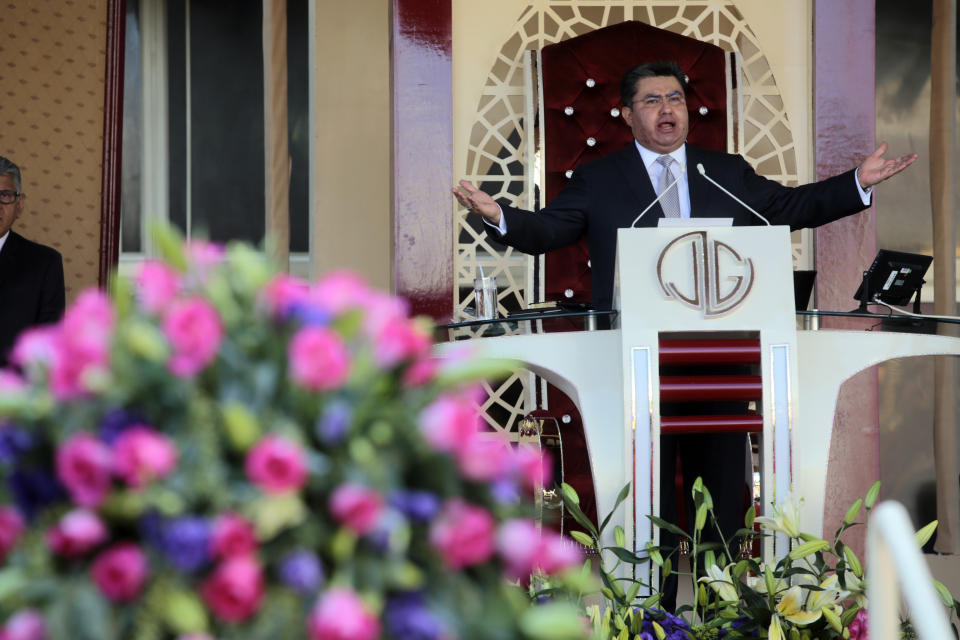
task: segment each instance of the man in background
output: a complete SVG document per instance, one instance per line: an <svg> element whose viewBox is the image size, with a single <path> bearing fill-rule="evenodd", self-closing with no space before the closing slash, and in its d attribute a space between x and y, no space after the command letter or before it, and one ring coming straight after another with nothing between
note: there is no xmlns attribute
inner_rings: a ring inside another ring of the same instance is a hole
<svg viewBox="0 0 960 640"><path fill-rule="evenodd" d="M57 322L63 314L65 303L64 273L61 254L52 248L30 241L10 229L22 212L26 196L22 191L22 182L19 166L0 155L0 366L5 366L16 338L24 329L40 324Z"/></svg>

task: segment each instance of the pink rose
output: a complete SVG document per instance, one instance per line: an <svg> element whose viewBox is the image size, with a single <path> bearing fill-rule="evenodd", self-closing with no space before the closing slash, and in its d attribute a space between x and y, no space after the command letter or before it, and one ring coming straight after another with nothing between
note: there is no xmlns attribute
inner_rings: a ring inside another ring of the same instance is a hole
<svg viewBox="0 0 960 640"><path fill-rule="evenodd" d="M430 542L451 568L458 569L484 562L492 556L494 551L494 537L495 521L491 514L484 508L472 505L458 499L447 501L439 517L432 524L430 530Z"/></svg>
<svg viewBox="0 0 960 640"><path fill-rule="evenodd" d="M430 335L406 318L401 317L387 323L372 336L374 341L373 348L375 361L380 367L387 368L392 367L402 362L424 358L429 355L432 342Z"/></svg>
<svg viewBox="0 0 960 640"><path fill-rule="evenodd" d="M137 297L142 308L149 313L161 312L177 295L181 287L181 277L176 271L163 262L152 260L146 260L140 267L134 277L134 282L137 287Z"/></svg>
<svg viewBox="0 0 960 640"><path fill-rule="evenodd" d="M2 564L9 553L17 543L25 528L25 524L22 517L14 507L8 505L0 506L0 564Z"/></svg>
<svg viewBox="0 0 960 640"><path fill-rule="evenodd" d="M435 449L442 452L452 452L459 448L479 430L479 415L472 399L468 393L441 395L421 413L419 421L421 432L429 444Z"/></svg>
<svg viewBox="0 0 960 640"><path fill-rule="evenodd" d="M414 361L404 372L402 380L404 385L411 388L423 386L433 380L439 367L440 361L433 358L426 357Z"/></svg>
<svg viewBox="0 0 960 640"><path fill-rule="evenodd" d="M192 275L197 276L201 282L206 278L209 272L223 261L225 256L225 249L220 245L206 241L196 240L189 240L186 245L186 252L188 260L192 269Z"/></svg>
<svg viewBox="0 0 960 640"><path fill-rule="evenodd" d="M216 617L225 622L232 623L241 622L250 618L260 609L264 595L264 581L261 567L255 558L248 556L240 556L228 559L219 565L201 587L201 595Z"/></svg>
<svg viewBox="0 0 960 640"><path fill-rule="evenodd" d="M534 572L539 571L548 574L553 574L582 562L582 553L578 547L563 537L551 531L540 531L532 520L511 519L504 522L500 527L496 536L496 547L505 565L509 578L525 580Z"/></svg>
<svg viewBox="0 0 960 640"><path fill-rule="evenodd" d="M168 365L173 375L186 378L196 375L214 360L222 340L224 331L220 317L215 308L208 302L200 298L192 298L178 301L170 305L164 317L163 330L173 349Z"/></svg>
<svg viewBox="0 0 960 640"><path fill-rule="evenodd" d="M524 482L530 488L542 487L551 485L552 465L549 451L536 449L528 447L521 447L514 450L513 462L516 473Z"/></svg>
<svg viewBox="0 0 960 640"><path fill-rule="evenodd" d="M850 640L869 640L869 632L868 623L869 617L866 609L860 609L856 614L853 620L848 627L849 631Z"/></svg>
<svg viewBox="0 0 960 640"><path fill-rule="evenodd" d="M61 359L60 350L60 338L58 326L42 326L25 330L18 337L11 352L10 360L21 367L28 368L33 365L42 365L50 368Z"/></svg>
<svg viewBox="0 0 960 640"><path fill-rule="evenodd" d="M513 459L512 450L507 442L499 438L491 438L482 436L479 432L474 432L456 449L455 454L461 472L466 478L476 481L488 481L506 477L510 471Z"/></svg>
<svg viewBox="0 0 960 640"><path fill-rule="evenodd" d="M153 479L165 476L172 472L176 466L178 453L175 443L166 436L145 425L135 425L121 432L114 442L112 448L115 473L131 487L142 487Z"/></svg>
<svg viewBox="0 0 960 640"><path fill-rule="evenodd" d="M248 479L266 493L276 494L300 489L305 485L308 475L306 456L302 448L287 439L274 435L267 435L252 447L246 458L245 468Z"/></svg>
<svg viewBox="0 0 960 640"><path fill-rule="evenodd" d="M90 381L95 374L105 372L109 369L111 340L114 323L114 314L108 298L102 291L92 289L83 292L66 311L63 319L57 327L56 354L50 366L50 387L57 399L64 400L80 396L90 391Z"/></svg>
<svg viewBox="0 0 960 640"><path fill-rule="evenodd" d="M24 609L19 611L9 618L3 630L5 634L5 640L46 640L47 636L46 625L43 617L38 611L31 609Z"/></svg>
<svg viewBox="0 0 960 640"><path fill-rule="evenodd" d="M138 596L147 578L148 568L146 558L140 548L131 543L119 543L99 554L91 566L92 579L105 597L114 602L129 602Z"/></svg>
<svg viewBox="0 0 960 640"><path fill-rule="evenodd" d="M365 311L364 328L368 336L374 337L378 334L388 325L403 322L408 322L409 304L405 299L377 291L372 290L367 293L366 297L358 301L359 306Z"/></svg>
<svg viewBox="0 0 960 640"><path fill-rule="evenodd" d="M309 286L305 281L287 274L279 274L271 279L264 288L262 295L270 314L275 317L284 317L294 307L307 301L309 297Z"/></svg>
<svg viewBox="0 0 960 640"><path fill-rule="evenodd" d="M98 507L106 497L110 489L112 462L111 451L105 444L87 432L79 432L72 436L58 447L56 454L56 464L57 476L67 489L73 502L84 507Z"/></svg>
<svg viewBox="0 0 960 640"><path fill-rule="evenodd" d="M308 616L307 629L310 640L373 640L380 635L380 624L378 619L366 606L357 594L347 589L335 588L323 593Z"/></svg>
<svg viewBox="0 0 960 640"><path fill-rule="evenodd" d="M329 501L329 509L335 520L348 528L358 535L365 535L374 529L381 515L383 508L383 499L377 492L356 484L343 484L336 488L331 495Z"/></svg>
<svg viewBox="0 0 960 640"><path fill-rule="evenodd" d="M62 516L58 523L49 529L46 534L47 543L53 552L59 555L67 557L75 557L83 555L107 540L108 536L108 529L99 516L94 512L87 509L75 509Z"/></svg>
<svg viewBox="0 0 960 640"><path fill-rule="evenodd" d="M322 309L334 314L342 313L348 310L360 307L369 299L371 292L362 277L355 273L345 270L338 270L330 273L317 282L310 291L310 299Z"/></svg>
<svg viewBox="0 0 960 640"><path fill-rule="evenodd" d="M253 524L244 518L234 513L229 513L219 517L215 520L210 542L211 554L215 559L225 559L234 557L251 555L258 547Z"/></svg>
<svg viewBox="0 0 960 640"><path fill-rule="evenodd" d="M583 554L581 548L567 538L553 532L543 534L537 567L545 574L554 574L571 567L579 565L583 562Z"/></svg>
<svg viewBox="0 0 960 640"><path fill-rule="evenodd" d="M293 337L288 348L288 355L291 377L296 383L309 390L318 391L330 390L341 386L347 379L349 372L349 353L341 338L328 328L312 326L300 329Z"/></svg>
<svg viewBox="0 0 960 640"><path fill-rule="evenodd" d="M0 394L10 393L15 394L20 392L26 389L27 384L21 375L11 369L0 369Z"/></svg>

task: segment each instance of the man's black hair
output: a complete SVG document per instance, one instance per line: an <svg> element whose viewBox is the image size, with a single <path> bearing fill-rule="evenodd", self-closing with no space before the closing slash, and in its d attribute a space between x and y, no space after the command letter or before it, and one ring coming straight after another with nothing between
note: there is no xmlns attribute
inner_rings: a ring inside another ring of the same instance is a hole
<svg viewBox="0 0 960 640"><path fill-rule="evenodd" d="M621 94L622 106L631 107L637 90L637 82L644 78L672 76L677 79L685 95L687 91L687 76L677 63L673 61L656 61L642 64L632 68L623 77L621 83Z"/></svg>

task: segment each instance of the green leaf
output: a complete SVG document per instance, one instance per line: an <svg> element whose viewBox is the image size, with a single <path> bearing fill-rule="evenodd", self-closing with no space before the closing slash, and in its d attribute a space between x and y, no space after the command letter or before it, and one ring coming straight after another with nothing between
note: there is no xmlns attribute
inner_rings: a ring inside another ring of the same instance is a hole
<svg viewBox="0 0 960 640"><path fill-rule="evenodd" d="M952 595L945 585L934 578L933 582L938 595L943 603L947 607L952 607L954 603L954 599Z"/></svg>
<svg viewBox="0 0 960 640"><path fill-rule="evenodd" d="M843 628L840 619L830 606L822 607L821 611L831 628L838 633L842 633Z"/></svg>
<svg viewBox="0 0 960 640"><path fill-rule="evenodd" d="M640 564L645 562L650 558L638 556L623 547L608 547L604 549L609 551L622 561L631 564Z"/></svg>
<svg viewBox="0 0 960 640"><path fill-rule="evenodd" d="M553 602L537 607L532 607L523 612L520 618L520 630L524 636L533 640L580 640L583 636L583 622L578 611L570 605L560 602Z"/></svg>
<svg viewBox="0 0 960 640"><path fill-rule="evenodd" d="M860 608L860 606L856 604L852 604L849 608L845 610L841 616L841 623L845 628L849 626L852 622Z"/></svg>
<svg viewBox="0 0 960 640"><path fill-rule="evenodd" d="M628 497L631 484L628 482L620 491L614 505L613 509L607 515L602 522L599 531L603 532L612 517L616 512L620 504Z"/></svg>
<svg viewBox="0 0 960 640"><path fill-rule="evenodd" d="M863 571L862 566L858 558L852 549L848 545L844 545L844 549L843 553L846 561L851 570L857 578L863 578Z"/></svg>
<svg viewBox="0 0 960 640"><path fill-rule="evenodd" d="M768 594L773 595L776 593L775 589L776 583L773 572L769 564L764 565L764 577L766 589Z"/></svg>
<svg viewBox="0 0 960 640"><path fill-rule="evenodd" d="M574 505L579 505L580 503L579 497L575 489L570 485L566 483L562 483L561 486L562 493L565 501L568 501Z"/></svg>
<svg viewBox="0 0 960 640"><path fill-rule="evenodd" d="M854 522L859 512L862 505L863 501L862 499L858 499L848 510L845 515L843 521L846 524L850 524Z"/></svg>
<svg viewBox="0 0 960 640"><path fill-rule="evenodd" d="M878 479L871 487L868 491L864 500L864 503L867 509L872 509L878 497L881 483Z"/></svg>
<svg viewBox="0 0 960 640"><path fill-rule="evenodd" d="M707 508L706 504L702 504L696 509L695 524L695 531L699 532L703 530L706 522L707 512Z"/></svg>
<svg viewBox="0 0 960 640"><path fill-rule="evenodd" d="M166 594L164 601L163 614L164 620L171 630L180 635L195 632L205 632L208 627L208 619L204 606L195 593L189 591L177 590Z"/></svg>
<svg viewBox="0 0 960 640"><path fill-rule="evenodd" d="M620 525L616 525L614 532L614 539L617 545L621 547L626 547L625 534L623 529Z"/></svg>
<svg viewBox="0 0 960 640"><path fill-rule="evenodd" d="M582 532L574 530L575 531L570 531L570 535L579 543L583 545L588 548L594 548L595 544L593 538Z"/></svg>
<svg viewBox="0 0 960 640"><path fill-rule="evenodd" d="M916 532L915 536L918 546L922 548L931 538L938 525L938 520L934 520L929 523L918 531Z"/></svg>
<svg viewBox="0 0 960 640"><path fill-rule="evenodd" d="M744 524L746 529L752 530L754 522L756 515L756 510L755 505L751 505L746 514L745 513Z"/></svg>
<svg viewBox="0 0 960 640"><path fill-rule="evenodd" d="M654 525L660 528L671 532L679 536L692 540L691 536L685 532L679 527L664 520L656 516L648 515L648 517Z"/></svg>
<svg viewBox="0 0 960 640"><path fill-rule="evenodd" d="M473 358L466 361L458 362L455 367L442 368L435 379L437 384L442 390L452 388L460 387L467 383L474 382L479 380L500 379L507 377L520 367L520 363L516 360L488 358Z"/></svg>

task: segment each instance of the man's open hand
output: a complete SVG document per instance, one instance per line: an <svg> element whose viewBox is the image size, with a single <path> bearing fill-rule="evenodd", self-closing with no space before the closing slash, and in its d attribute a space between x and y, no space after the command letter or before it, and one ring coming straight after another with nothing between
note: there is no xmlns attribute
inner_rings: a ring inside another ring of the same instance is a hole
<svg viewBox="0 0 960 640"><path fill-rule="evenodd" d="M499 226L501 213L499 207L491 196L480 190L467 180L461 180L458 187L452 189L453 194L461 205L468 209L469 212L478 214L482 216L494 226Z"/></svg>
<svg viewBox="0 0 960 640"><path fill-rule="evenodd" d="M882 142L875 152L865 159L859 168L858 177L860 185L865 189L873 186L887 179L903 170L915 161L918 157L916 153L905 155L897 158L885 159L883 155L887 149L887 142Z"/></svg>

